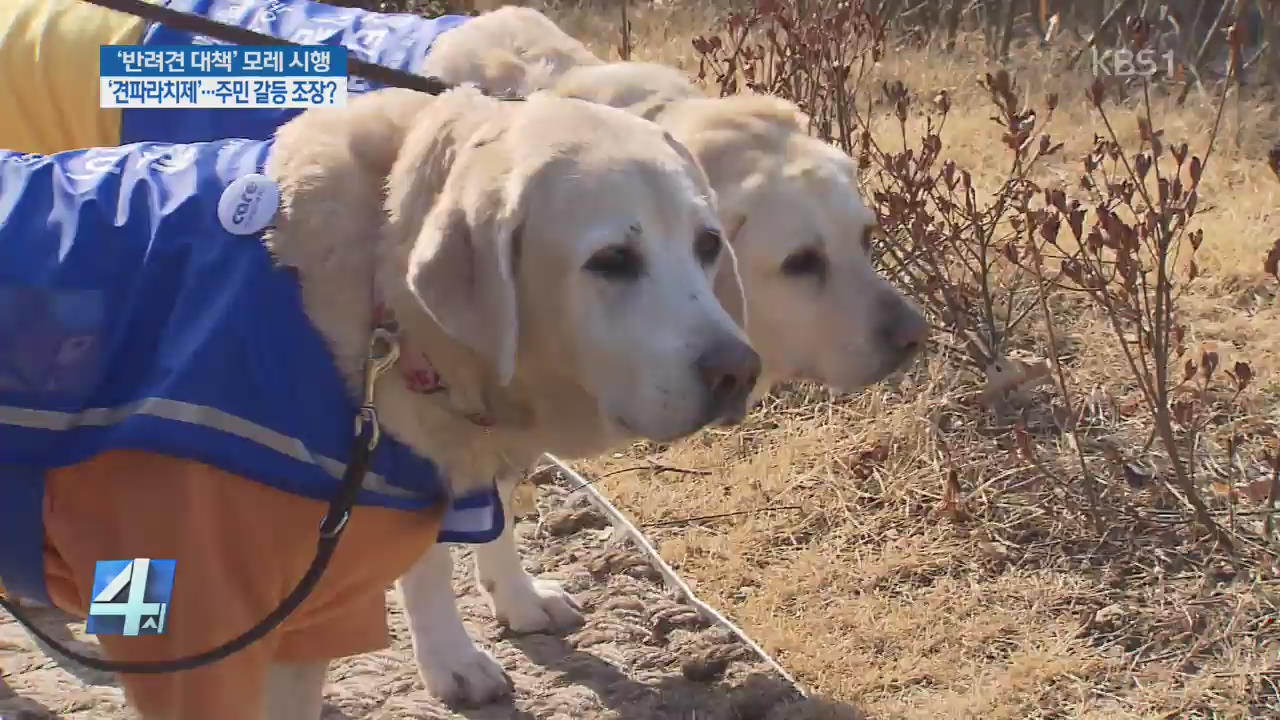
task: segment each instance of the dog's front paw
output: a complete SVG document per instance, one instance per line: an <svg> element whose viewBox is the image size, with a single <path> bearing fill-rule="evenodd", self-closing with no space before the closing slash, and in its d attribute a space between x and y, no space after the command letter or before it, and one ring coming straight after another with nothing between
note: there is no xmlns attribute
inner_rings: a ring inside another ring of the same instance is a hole
<svg viewBox="0 0 1280 720"><path fill-rule="evenodd" d="M561 633L580 627L584 621L581 605L555 581L535 579L525 573L518 581L481 583L486 587L495 617L513 631L519 633Z"/></svg>
<svg viewBox="0 0 1280 720"><path fill-rule="evenodd" d="M455 648L453 652L427 652L418 656L420 672L427 690L435 697L448 704L458 706L478 706L492 703L512 697L513 684L502 666L489 652L472 645L465 649Z"/></svg>

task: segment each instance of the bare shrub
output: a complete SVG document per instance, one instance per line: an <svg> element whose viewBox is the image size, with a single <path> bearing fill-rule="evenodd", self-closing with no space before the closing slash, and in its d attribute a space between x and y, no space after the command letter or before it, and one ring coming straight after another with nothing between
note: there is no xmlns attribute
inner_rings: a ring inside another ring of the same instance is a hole
<svg viewBox="0 0 1280 720"><path fill-rule="evenodd" d="M1107 130L1080 161L1078 181L1067 187L1043 182L1035 171L1050 158L1060 161L1063 147L1048 131L1060 98L1050 93L1037 105L1029 105L1014 76L1002 69L977 79L992 107L993 141L1002 145L1008 168L1000 182L977 188L972 172L947 157L943 136L952 105L947 92L920 93L895 80L870 88L871 68L885 50L885 24L865 1L787 3L759 0L752 9L730 14L720 32L695 37L694 46L702 58L700 74L725 95L744 90L775 94L794 101L811 116L811 131L860 159L866 197L877 212L885 236L877 255L885 271L929 310L937 327L947 331L965 364L985 382L984 400L1003 414L1007 393L1032 378L1008 357L1011 350L1032 347L1047 359L1036 378L1053 386L1051 431L1065 441L1064 458L1041 459L1030 417L1036 408L1021 407L1014 422L1001 424L999 444L1056 484L1082 487L1088 506L1081 511L1099 535L1113 531L1120 517L1156 524L1185 512L1222 550L1235 551L1243 534L1218 522L1216 482L1205 467L1235 467L1242 439L1229 429L1224 444L1206 442L1207 430L1239 416L1239 399L1255 382L1250 364L1240 360L1227 369L1214 348L1187 349L1193 331L1179 301L1200 272L1195 255L1208 238L1196 221L1206 208L1199 186L1217 138L1229 75L1217 104L1217 119L1202 150L1166 140L1152 110L1152 78L1129 79L1139 101L1123 109L1107 103L1107 83L1097 80L1088 94L1089 104ZM1087 395L1079 391L1065 349L1076 322L1084 314L1103 321L1124 364L1124 371ZM1141 423L1146 443L1118 448L1085 419L1089 405L1137 394L1126 414ZM1156 37L1141 16L1121 23L1129 47L1147 47ZM1170 505L1149 514L1128 490L1155 485ZM1130 113L1139 130L1137 142L1122 140L1115 124ZM888 109L890 130L876 124L873 97ZM1280 263L1280 242L1265 263L1272 274ZM944 501L955 505L956 488L948 485ZM1230 476L1224 502L1235 502ZM1280 169L1280 150L1271 159Z"/></svg>
<svg viewBox="0 0 1280 720"><path fill-rule="evenodd" d="M1051 267L1053 287L1060 291L1084 293L1105 316L1149 415L1153 435L1161 442L1175 486L1202 526L1228 549L1234 544L1220 528L1202 498L1197 477L1198 435L1205 430L1212 407L1211 388L1225 373L1234 391L1224 402L1232 406L1252 381L1252 369L1242 360L1220 375L1218 353L1204 349L1197 357L1187 357L1187 327L1177 306L1180 295L1200 272L1194 257L1204 241L1203 229L1190 230L1200 205L1198 191L1207 159L1217 137L1217 122L1211 132L1203 156L1191 152L1186 143L1168 146L1153 119L1149 100L1135 113L1140 137L1135 153L1122 145L1106 103L1104 82L1096 81L1088 99L1106 126L1109 135L1095 138L1094 147L1082 161L1081 185L1089 194L1091 208L1057 188L1043 188L1043 203L1035 209L1029 201L1023 207L1026 246L1039 278ZM1054 319L1046 314L1046 325L1052 327Z"/></svg>
<svg viewBox="0 0 1280 720"><path fill-rule="evenodd" d="M746 10L729 12L723 32L697 36L692 43L700 58L698 80L709 81L724 96L743 90L774 95L797 102L809 114L812 132L853 153L857 129L850 111L855 91L884 50L884 29L862 0L819 3L790 2L782 0L758 0Z"/></svg>

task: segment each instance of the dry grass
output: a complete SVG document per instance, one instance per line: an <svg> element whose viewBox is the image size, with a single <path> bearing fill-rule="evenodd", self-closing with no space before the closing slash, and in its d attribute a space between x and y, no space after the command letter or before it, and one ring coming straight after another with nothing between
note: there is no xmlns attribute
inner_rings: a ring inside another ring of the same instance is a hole
<svg viewBox="0 0 1280 720"><path fill-rule="evenodd" d="M651 532L665 557L688 577L700 594L732 615L811 688L882 718L1244 718L1280 715L1280 630L1274 620L1280 592L1274 545L1234 562L1211 549L1170 512L1171 496L1155 484L1102 477L1115 525L1100 538L1082 512L1080 490L1070 482L1054 483L1016 458L995 419L976 402L979 381L960 370L943 343L909 376L852 397L833 398L814 388L789 388L768 400L738 432L711 431L672 447L639 446L583 467L607 494ZM1203 271L1182 305L1192 325L1190 344L1216 340L1224 368L1246 356L1258 379L1231 421L1273 434L1280 400L1280 338L1275 283L1263 274L1262 261L1280 226L1280 185L1267 167L1266 149L1278 139L1275 106L1251 99L1233 105L1200 193L1212 207L1198 260ZM874 80L900 79L921 92L949 89L954 107L944 138L947 156L974 171L977 186L996 187L1008 165L976 78L989 69L976 51L945 58L897 48L876 67ZM1126 449L1142 444L1144 432L1124 412L1123 361L1100 316L1087 308L1060 301L1055 309L1067 338L1074 388L1105 388L1120 404L1093 410L1100 433ZM1034 50L1018 55L1019 76L1034 103L1049 85L1063 97L1050 131L1067 146L1056 162L1039 168L1041 179L1070 184L1095 134L1106 134L1083 100L1089 78L1049 77ZM715 8L632 6L634 57L696 69L690 38L712 27ZM611 5L550 7L550 14L602 56L617 58L619 9ZM1201 152L1213 117L1212 99L1192 94L1183 108L1158 99L1156 108L1168 141L1185 140ZM1222 523L1241 530L1261 526L1259 505L1213 503ZM1037 439L1041 460L1072 477L1064 438L1047 433ZM942 496L953 469L964 513L947 513ZM1021 400L1033 412L1054 402L1052 389L1040 389ZM1021 344L1043 356L1048 353L1033 329ZM1263 468L1242 462L1245 482L1264 478ZM1121 138L1138 134L1133 118L1121 116ZM1149 513L1145 522L1125 522L1125 509ZM888 132L878 139L892 148L902 145Z"/></svg>

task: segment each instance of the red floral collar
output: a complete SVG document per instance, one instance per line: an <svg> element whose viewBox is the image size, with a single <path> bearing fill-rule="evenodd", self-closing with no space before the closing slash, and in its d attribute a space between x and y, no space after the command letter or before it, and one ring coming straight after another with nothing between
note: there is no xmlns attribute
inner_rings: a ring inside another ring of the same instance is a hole
<svg viewBox="0 0 1280 720"><path fill-rule="evenodd" d="M435 369L426 353L407 344L399 332L399 327L392 310L383 302L378 302L375 307L375 325L389 330L400 338L401 352L397 366L401 375L410 391L419 394L428 395L446 391L447 388L440 373ZM467 413L466 418L475 425L489 427L494 424L492 418L487 415L479 413Z"/></svg>

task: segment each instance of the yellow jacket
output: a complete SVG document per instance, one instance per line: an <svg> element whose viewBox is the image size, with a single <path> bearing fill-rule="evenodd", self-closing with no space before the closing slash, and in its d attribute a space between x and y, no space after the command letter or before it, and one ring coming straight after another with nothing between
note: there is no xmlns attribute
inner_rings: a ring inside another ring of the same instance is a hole
<svg viewBox="0 0 1280 720"><path fill-rule="evenodd" d="M116 146L120 144L120 110L99 108L99 46L109 44L134 44L139 42L147 21L134 16L109 10L78 0L0 0L0 148L45 154L86 147Z"/></svg>

